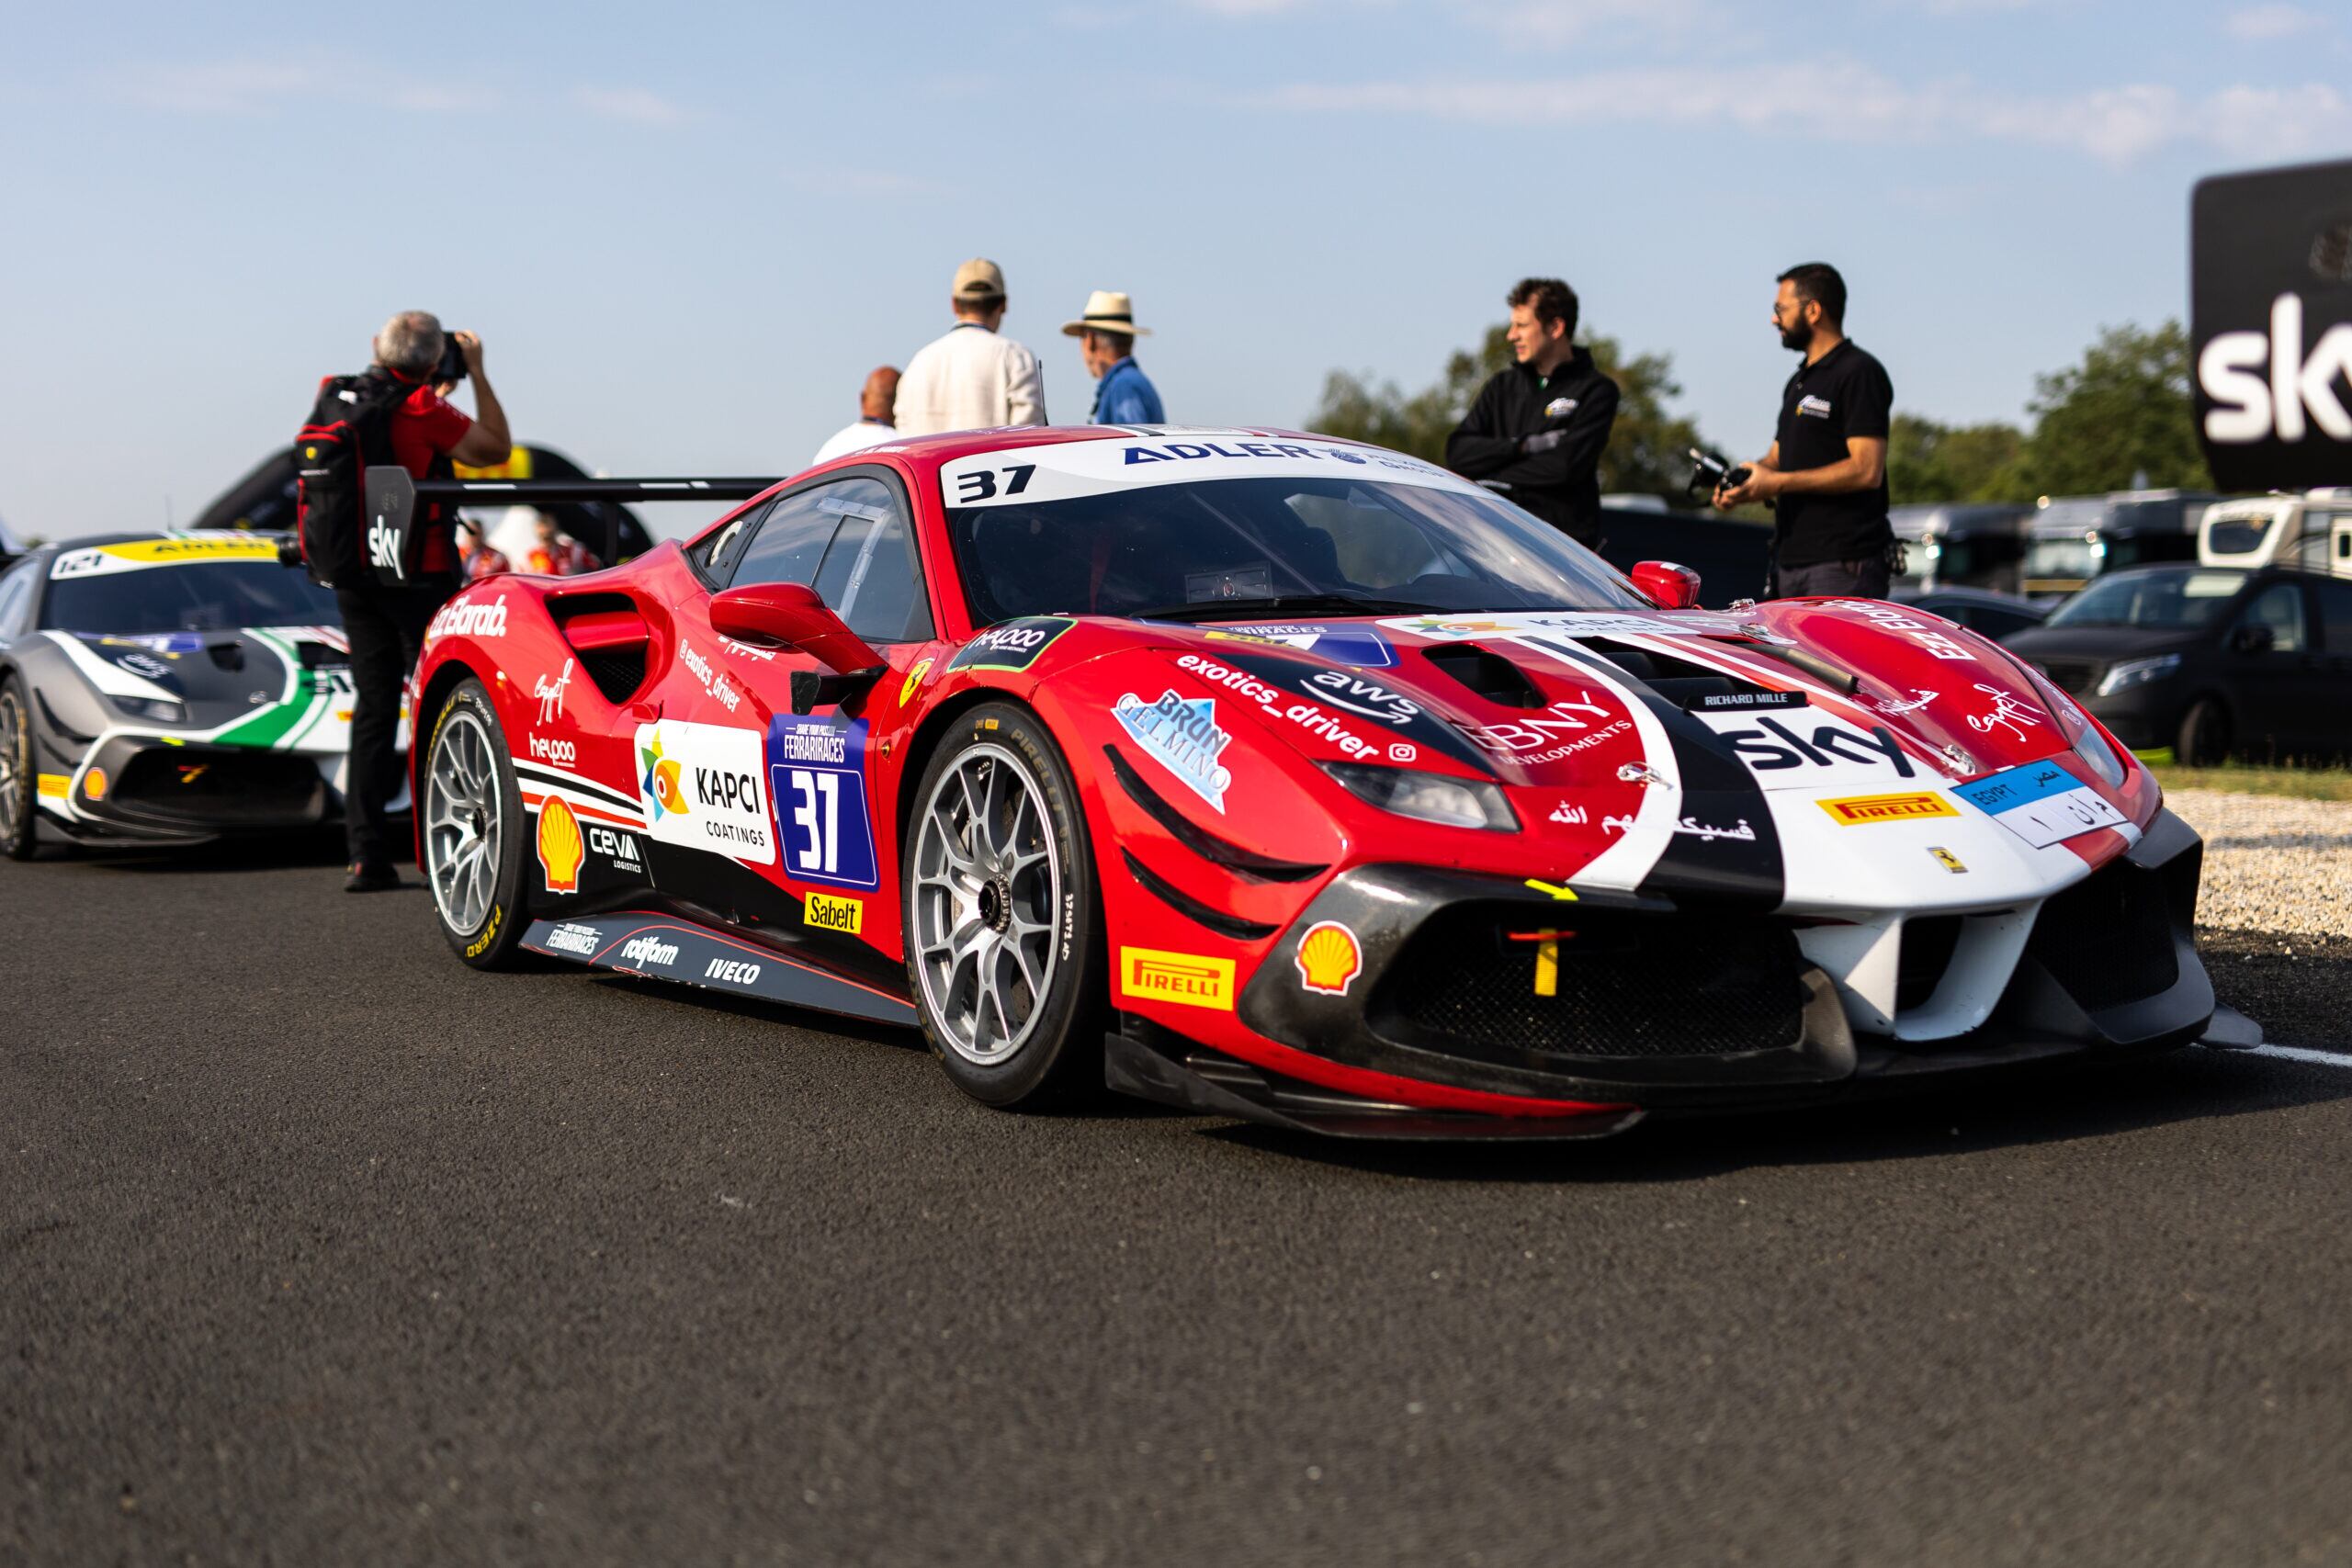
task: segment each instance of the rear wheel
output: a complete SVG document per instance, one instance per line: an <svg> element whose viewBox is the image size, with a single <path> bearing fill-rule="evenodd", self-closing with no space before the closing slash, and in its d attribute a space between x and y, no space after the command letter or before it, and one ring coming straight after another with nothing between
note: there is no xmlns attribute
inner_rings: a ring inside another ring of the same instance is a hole
<svg viewBox="0 0 2352 1568"><path fill-rule="evenodd" d="M2175 741L2176 761L2182 766L2214 766L2227 760L2232 735L2230 714L2219 699L2210 696L2195 699L2181 720Z"/></svg>
<svg viewBox="0 0 2352 1568"><path fill-rule="evenodd" d="M500 721L481 682L469 678L452 692L434 727L424 770L423 865L445 937L462 961L483 970L514 964L527 919L522 893L526 829L519 792Z"/></svg>
<svg viewBox="0 0 2352 1568"><path fill-rule="evenodd" d="M21 682L12 674L0 682L0 852L18 862L31 858L37 847L36 809L36 781L29 712Z"/></svg>
<svg viewBox="0 0 2352 1568"><path fill-rule="evenodd" d="M1107 1010L1098 885L1085 824L1067 763L1042 722L1023 708L989 703L960 717L956 734L933 756L918 786L902 874L909 977L923 1031L952 1080L976 1100L998 1107L1035 1109L1087 1097L1102 1089L1102 1041Z"/></svg>

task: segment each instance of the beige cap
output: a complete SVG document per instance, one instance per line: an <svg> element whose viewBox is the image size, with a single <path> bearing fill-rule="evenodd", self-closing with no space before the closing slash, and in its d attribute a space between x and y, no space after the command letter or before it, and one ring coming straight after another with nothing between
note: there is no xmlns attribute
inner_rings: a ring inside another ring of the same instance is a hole
<svg viewBox="0 0 2352 1568"><path fill-rule="evenodd" d="M1065 323L1062 329L1064 336L1077 336L1089 329L1125 335L1149 335L1151 330L1134 325L1130 295L1120 291L1094 290L1090 295L1081 319Z"/></svg>
<svg viewBox="0 0 2352 1568"><path fill-rule="evenodd" d="M983 258L975 258L963 263L956 272L951 297L958 301L1004 298L1006 291L1002 273L995 262Z"/></svg>

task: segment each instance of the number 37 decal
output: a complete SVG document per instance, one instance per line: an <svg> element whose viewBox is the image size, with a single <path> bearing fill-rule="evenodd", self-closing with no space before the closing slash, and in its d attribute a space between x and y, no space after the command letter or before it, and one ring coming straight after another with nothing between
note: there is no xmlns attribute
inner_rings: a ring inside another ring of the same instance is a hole
<svg viewBox="0 0 2352 1568"><path fill-rule="evenodd" d="M767 746L771 790L785 850L783 870L789 880L865 889L877 888L878 877L864 770L867 726L862 719L847 725L825 718L780 715L772 721Z"/></svg>
<svg viewBox="0 0 2352 1568"><path fill-rule="evenodd" d="M1037 466L1034 464L1022 464L997 470L982 469L967 472L956 476L958 503L969 503L995 498L1001 494L1007 496L1018 495L1026 489ZM1000 475L1003 481L1000 490Z"/></svg>

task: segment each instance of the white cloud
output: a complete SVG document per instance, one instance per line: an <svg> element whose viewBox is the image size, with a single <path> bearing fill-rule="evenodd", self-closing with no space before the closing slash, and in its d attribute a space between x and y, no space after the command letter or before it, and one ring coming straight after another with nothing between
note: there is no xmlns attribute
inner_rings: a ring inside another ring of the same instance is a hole
<svg viewBox="0 0 2352 1568"><path fill-rule="evenodd" d="M2325 25L2323 17L2290 4L2269 3L2252 6L2230 13L2222 21L2223 30L2233 39L2249 42L2268 41L2316 30Z"/></svg>
<svg viewBox="0 0 2352 1568"><path fill-rule="evenodd" d="M886 170L860 168L790 168L783 173L784 183L808 194L832 197L905 197L933 194L942 188L934 181Z"/></svg>
<svg viewBox="0 0 2352 1568"><path fill-rule="evenodd" d="M2198 144L2242 156L2290 155L2352 141L2352 101L2324 83L2283 87L2233 86L2192 101L2169 85L2132 85L2037 98L1990 94L1959 82L1911 85L1859 62L1823 65L1682 66L1603 71L1573 77L1533 80L1467 79L1288 85L1260 97L1262 107L1308 113L1362 112L1400 114L1498 126L1641 123L1676 127L1731 126L1748 131L1786 131L1832 141L1961 141L1981 139L2058 147L2123 164L2174 142Z"/></svg>
<svg viewBox="0 0 2352 1568"><path fill-rule="evenodd" d="M638 87L601 88L583 86L573 90L573 101L589 112L602 118L643 125L674 125L688 118L687 110L650 90Z"/></svg>
<svg viewBox="0 0 2352 1568"><path fill-rule="evenodd" d="M1716 25L1722 20L1704 0L1472 0L1464 8L1470 18L1514 43L1555 49L1584 41L1596 35L1622 35L1631 30L1679 39L1702 23Z"/></svg>
<svg viewBox="0 0 2352 1568"><path fill-rule="evenodd" d="M110 95L143 107L187 114L241 116L268 113L293 100L315 96L327 90L334 78L331 66L325 62L242 59L207 62L131 64L103 74L102 83Z"/></svg>

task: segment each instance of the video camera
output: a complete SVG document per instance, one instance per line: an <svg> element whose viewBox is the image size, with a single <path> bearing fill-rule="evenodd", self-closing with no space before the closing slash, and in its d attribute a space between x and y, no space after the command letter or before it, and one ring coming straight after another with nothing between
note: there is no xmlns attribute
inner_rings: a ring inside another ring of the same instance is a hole
<svg viewBox="0 0 2352 1568"><path fill-rule="evenodd" d="M1689 493L1711 495L1722 489L1740 485L1749 478L1752 469L1746 464L1735 465L1728 459L1696 447L1688 450L1695 469L1687 486Z"/></svg>

